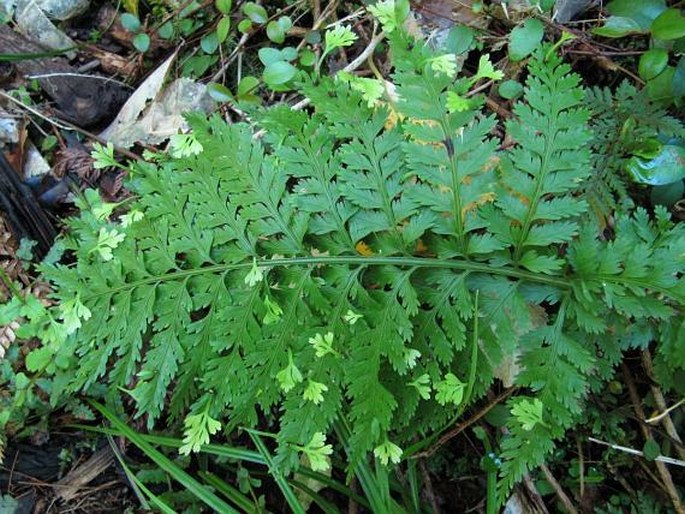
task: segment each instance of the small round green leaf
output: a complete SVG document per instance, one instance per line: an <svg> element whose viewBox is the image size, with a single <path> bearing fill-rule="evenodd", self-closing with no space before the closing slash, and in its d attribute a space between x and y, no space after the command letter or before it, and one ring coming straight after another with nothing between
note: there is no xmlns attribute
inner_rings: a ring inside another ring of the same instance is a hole
<svg viewBox="0 0 685 514"><path fill-rule="evenodd" d="M200 45L203 51L208 54L213 54L218 48L219 44L218 37L216 32L211 32L205 36L201 40Z"/></svg>
<svg viewBox="0 0 685 514"><path fill-rule="evenodd" d="M298 52L296 48L292 47L284 47L281 51L281 55L283 60L290 62L296 60L298 56Z"/></svg>
<svg viewBox="0 0 685 514"><path fill-rule="evenodd" d="M270 64L265 68L263 76L264 81L270 86L280 85L285 83L292 79L297 74L297 68L288 62L282 61L278 61Z"/></svg>
<svg viewBox="0 0 685 514"><path fill-rule="evenodd" d="M473 29L465 25L455 25L448 33L444 48L449 52L458 55L462 54L468 51L471 47L475 38L475 33Z"/></svg>
<svg viewBox="0 0 685 514"><path fill-rule="evenodd" d="M225 86L221 84L217 83L209 83L207 86L207 90L210 96L215 100L222 103L228 102L233 100L233 96L230 90Z"/></svg>
<svg viewBox="0 0 685 514"><path fill-rule="evenodd" d="M225 15L231 14L230 13L232 6L232 0L215 0L215 5L218 11Z"/></svg>
<svg viewBox="0 0 685 514"><path fill-rule="evenodd" d="M305 67L310 67L314 65L316 61L316 55L313 51L305 49L300 52L299 57L299 64Z"/></svg>
<svg viewBox="0 0 685 514"><path fill-rule="evenodd" d="M238 96L242 96L253 93L259 85L259 79L253 76L244 76L238 85L237 92Z"/></svg>
<svg viewBox="0 0 685 514"><path fill-rule="evenodd" d="M141 27L141 23L139 19L136 15L129 13L123 13L120 18L121 25L128 31L133 32L137 32Z"/></svg>
<svg viewBox="0 0 685 514"><path fill-rule="evenodd" d="M267 66L275 62L286 60L282 56L280 50L273 48L269 47L265 47L258 50L258 55L261 62L266 66Z"/></svg>
<svg viewBox="0 0 685 514"><path fill-rule="evenodd" d="M174 34L174 25L170 22L166 22L157 29L157 33L160 38L167 40L172 38Z"/></svg>
<svg viewBox="0 0 685 514"><path fill-rule="evenodd" d="M679 9L672 8L664 11L654 20L651 26L651 32L654 37L666 41L675 40L685 36L685 17Z"/></svg>
<svg viewBox="0 0 685 514"><path fill-rule="evenodd" d="M643 449L643 455L647 460L652 461L656 459L660 454L661 450L659 445L652 437L645 442Z"/></svg>
<svg viewBox="0 0 685 514"><path fill-rule="evenodd" d="M284 32L286 32L292 28L293 24L291 18L287 16L281 16L277 21L277 22Z"/></svg>
<svg viewBox="0 0 685 514"><path fill-rule="evenodd" d="M149 49L150 45L150 38L147 34L143 33L138 33L132 40L133 45L139 52L144 53Z"/></svg>
<svg viewBox="0 0 685 514"><path fill-rule="evenodd" d="M666 67L668 63L668 53L665 49L657 48L652 48L641 56L638 69L639 71L639 75L645 80L651 80L661 73Z"/></svg>
<svg viewBox="0 0 685 514"><path fill-rule="evenodd" d="M262 99L258 96L255 93L260 84L260 80L253 76L245 76L240 82L237 89L237 97L240 103L244 104L247 103L255 105L259 105L261 103Z"/></svg>
<svg viewBox="0 0 685 514"><path fill-rule="evenodd" d="M268 20L268 15L264 7L253 2L247 2L243 7L243 12L249 19L255 23L260 24L265 24Z"/></svg>
<svg viewBox="0 0 685 514"><path fill-rule="evenodd" d="M638 23L631 18L615 16L610 16L603 26L593 29L591 32L596 35L609 38L620 38L633 33L642 33L646 29L642 29Z"/></svg>
<svg viewBox="0 0 685 514"><path fill-rule="evenodd" d="M228 34L230 30L231 22L229 16L224 16L218 22L216 31L217 39L220 44L226 41Z"/></svg>
<svg viewBox="0 0 685 514"><path fill-rule="evenodd" d="M305 40L308 44L315 45L320 44L322 40L321 33L320 31L311 31L305 36Z"/></svg>
<svg viewBox="0 0 685 514"><path fill-rule="evenodd" d="M285 31L283 31L281 26L275 21L272 21L267 24L266 32L269 39L273 42L279 44L283 43L285 40Z"/></svg>
<svg viewBox="0 0 685 514"><path fill-rule="evenodd" d="M246 33L252 30L252 24L251 20L247 19L242 19L239 23L237 28L240 33Z"/></svg>
<svg viewBox="0 0 685 514"><path fill-rule="evenodd" d="M544 27L541 21L532 18L527 20L524 24L515 28L510 35L509 48L509 57L514 61L520 61L529 55L539 46L544 34Z"/></svg>
<svg viewBox="0 0 685 514"><path fill-rule="evenodd" d="M521 94L523 90L523 86L518 82L514 80L508 80L500 84L498 90L499 95L503 98L510 100L516 98Z"/></svg>

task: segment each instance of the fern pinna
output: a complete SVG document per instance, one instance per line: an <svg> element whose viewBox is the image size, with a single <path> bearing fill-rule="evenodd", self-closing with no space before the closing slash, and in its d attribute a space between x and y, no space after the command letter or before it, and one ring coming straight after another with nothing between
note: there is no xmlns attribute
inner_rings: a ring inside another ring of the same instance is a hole
<svg viewBox="0 0 685 514"><path fill-rule="evenodd" d="M588 207L580 191L591 171L588 121L578 77L547 47L532 59L525 94L505 128L514 143L501 150L493 131L496 120L481 113L482 100L469 93L475 79L454 79L456 63L397 30L391 34L395 89L379 101L370 101L343 80L303 79L303 90L315 107L310 114L278 106L255 114L256 124L267 130L264 140L254 139L255 126L192 115L193 138L203 149L174 158L161 156L131 166L130 188L138 195L125 218L114 222L90 209L74 222L65 244L74 251L74 263L43 265L56 290L56 298L82 313L60 312L75 321L62 347L72 356L72 365L60 373L66 390L94 392L102 380L129 393L151 429L162 415L186 421L187 450L196 448L219 428L255 427L264 415L277 418L279 463L287 470L299 465L299 452L319 448L336 423L349 425L348 457L352 466L373 453L384 463L401 460L403 449L441 431L492 388L515 385L504 449L503 492L543 459L573 423L588 392L608 377L622 350L631 344L629 317L663 342L659 348L664 375L683 368L681 307L685 293L680 275L685 244L682 227L674 226L662 210L653 222L640 210L617 221L615 239L605 242L581 217ZM497 73L483 57L475 80Z"/></svg>

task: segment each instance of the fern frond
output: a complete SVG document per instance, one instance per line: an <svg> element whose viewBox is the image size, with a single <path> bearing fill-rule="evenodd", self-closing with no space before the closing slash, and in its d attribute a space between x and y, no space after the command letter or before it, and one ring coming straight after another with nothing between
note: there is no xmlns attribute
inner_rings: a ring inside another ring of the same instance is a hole
<svg viewBox="0 0 685 514"><path fill-rule="evenodd" d="M589 172L588 119L577 77L555 56L541 53L532 61L526 94L506 128L515 145L499 151L492 118L482 116L477 98L456 109L448 107L449 94L466 95L473 82L433 69L434 53L398 30L390 37L395 63L396 95L387 94L381 107L373 108L343 81L328 79L304 84L315 113L293 113L281 107L264 111L254 119L268 130L263 140L253 138L254 127L195 116L189 118L202 153L131 166L131 189L139 195L130 207L143 216L129 225L98 218L88 210L72 222L67 242L76 264L43 266L44 274L54 283L56 300L80 299L93 315L62 343L76 357L63 376L66 391L91 391L101 380L129 392L150 426L168 413L172 420L199 413L220 421L226 431L267 421L277 426L278 462L286 471L299 465L298 447L342 424L350 426L349 457L351 469L388 443L408 445L440 431L486 393L497 379L522 391L510 404L519 413L537 409L522 422L513 415L506 440L503 491L545 458L577 417L590 386L607 378L621 348L617 320L630 317L650 326L663 341L657 366L677 353L685 294L682 276L683 234L660 210L652 222L643 210L617 221L614 241L600 241L594 228L580 219L587 206L578 191ZM105 252L98 251L102 231L115 235ZM462 389L470 379L467 406Z"/></svg>
<svg viewBox="0 0 685 514"><path fill-rule="evenodd" d="M514 262L537 272L549 273L560 268L562 262L555 254L543 250L550 245L569 242L578 231L577 217L587 209L586 203L572 195L589 173L589 152L586 145L591 135L585 126L590 112L580 107L584 95L579 86L579 76L570 73L570 67L553 54L546 61L541 56L531 64L531 74L526 85L524 101L514 107L516 118L507 123L507 130L517 145L501 161L501 182L503 187L497 197L498 212L511 220L508 228L498 223L491 224L500 239L512 248L512 258Z"/></svg>

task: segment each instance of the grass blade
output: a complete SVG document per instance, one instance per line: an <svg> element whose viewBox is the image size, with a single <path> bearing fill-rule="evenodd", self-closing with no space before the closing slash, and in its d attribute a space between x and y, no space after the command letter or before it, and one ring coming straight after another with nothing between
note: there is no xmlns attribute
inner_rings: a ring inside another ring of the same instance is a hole
<svg viewBox="0 0 685 514"><path fill-rule="evenodd" d="M217 512L229 514L239 514L235 509L214 494L190 475L175 464L167 457L156 449L136 432L123 422L112 412L104 406L92 400L90 404L102 414L125 437L142 451L158 466L167 473L176 481L183 486L198 499Z"/></svg>

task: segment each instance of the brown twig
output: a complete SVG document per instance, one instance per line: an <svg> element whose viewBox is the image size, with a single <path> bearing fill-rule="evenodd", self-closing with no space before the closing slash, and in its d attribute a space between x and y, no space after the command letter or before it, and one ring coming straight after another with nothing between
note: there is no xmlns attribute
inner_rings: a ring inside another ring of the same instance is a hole
<svg viewBox="0 0 685 514"><path fill-rule="evenodd" d="M430 504L434 514L440 514L441 512L433 487L431 479L424 459L419 462L419 467L421 472L424 483L424 487L423 491L425 494Z"/></svg>
<svg viewBox="0 0 685 514"><path fill-rule="evenodd" d="M670 416L667 414L661 418L661 422L666 432L674 442L676 447L676 450L681 460L685 460L685 448L683 447L681 439ZM660 388L652 382L651 386L652 394L659 410L663 412L667 411L667 405ZM642 364L648 376L651 380L653 376L653 364L649 350L644 350L642 353Z"/></svg>
<svg viewBox="0 0 685 514"><path fill-rule="evenodd" d="M685 509L681 502L679 494L675 486L671 475L664 462L656 460L655 465L663 483L663 486L677 514L685 514ZM629 392L630 399L636 414L640 420L646 419L632 374L624 361L621 365L625 382ZM644 423L639 424L645 440L652 439L650 427Z"/></svg>
<svg viewBox="0 0 685 514"><path fill-rule="evenodd" d="M578 514L578 511L573 504L573 503L549 469L544 463L539 466L543 473L547 482L548 482L553 489L557 497L564 506L567 511L571 514Z"/></svg>
<svg viewBox="0 0 685 514"><path fill-rule="evenodd" d="M441 436L435 444L426 450L412 455L411 458L415 458L430 457L441 447L450 440L458 435L470 426L482 418L493 408L507 398L514 392L515 388L509 388L487 404L484 408L479 411L470 418L462 423L459 424Z"/></svg>

